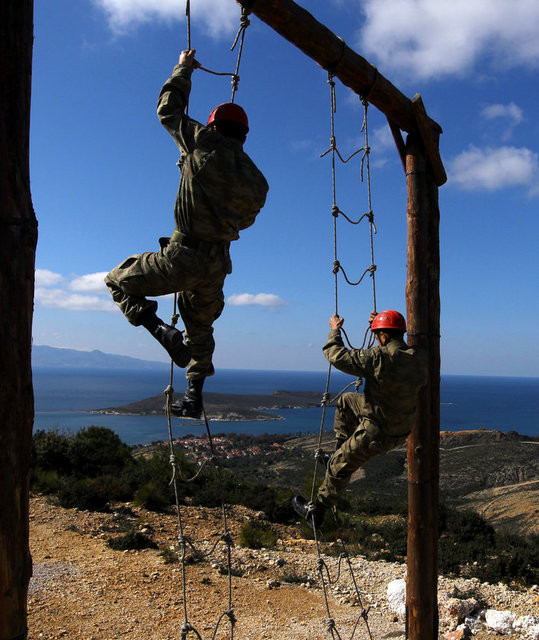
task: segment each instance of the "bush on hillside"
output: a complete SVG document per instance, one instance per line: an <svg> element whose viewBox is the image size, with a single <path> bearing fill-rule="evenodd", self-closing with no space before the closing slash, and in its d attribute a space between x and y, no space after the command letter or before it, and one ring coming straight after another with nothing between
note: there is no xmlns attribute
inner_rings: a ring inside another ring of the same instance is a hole
<svg viewBox="0 0 539 640"><path fill-rule="evenodd" d="M238 542L240 546L255 549L268 548L275 547L277 540L277 536L273 530L269 527L260 526L254 525L248 522L242 526Z"/></svg>
<svg viewBox="0 0 539 640"><path fill-rule="evenodd" d="M131 451L127 445L121 441L118 435L108 428L96 426L90 426L77 432L70 442L69 455L73 472L82 477L94 477L101 475L116 474L132 461Z"/></svg>

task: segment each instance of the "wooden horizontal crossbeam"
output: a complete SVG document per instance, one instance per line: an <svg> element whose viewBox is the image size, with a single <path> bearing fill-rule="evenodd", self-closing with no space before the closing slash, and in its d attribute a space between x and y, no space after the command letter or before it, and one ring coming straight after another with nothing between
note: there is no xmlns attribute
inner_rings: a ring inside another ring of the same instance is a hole
<svg viewBox="0 0 539 640"><path fill-rule="evenodd" d="M372 65L365 59L354 51L339 37L318 21L307 11L292 0L236 0L239 4L252 13L325 69L329 71L343 83L386 115L395 137L394 127L409 133L418 132L423 140L438 186L446 181L445 173L439 154L433 154L432 144L442 132L440 125L433 120L411 100L401 92Z"/></svg>

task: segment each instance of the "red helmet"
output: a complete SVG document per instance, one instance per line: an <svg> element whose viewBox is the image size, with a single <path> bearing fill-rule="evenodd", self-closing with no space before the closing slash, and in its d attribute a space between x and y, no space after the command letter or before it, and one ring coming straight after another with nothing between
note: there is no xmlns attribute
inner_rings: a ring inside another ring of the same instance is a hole
<svg viewBox="0 0 539 640"><path fill-rule="evenodd" d="M223 103L213 109L208 119L207 126L217 121L231 121L236 122L245 126L247 133L249 130L248 118L243 108L235 103Z"/></svg>
<svg viewBox="0 0 539 640"><path fill-rule="evenodd" d="M371 327L371 331L387 329L393 329L406 332L406 322L404 317L399 312L392 310L386 310L377 314L372 323Z"/></svg>

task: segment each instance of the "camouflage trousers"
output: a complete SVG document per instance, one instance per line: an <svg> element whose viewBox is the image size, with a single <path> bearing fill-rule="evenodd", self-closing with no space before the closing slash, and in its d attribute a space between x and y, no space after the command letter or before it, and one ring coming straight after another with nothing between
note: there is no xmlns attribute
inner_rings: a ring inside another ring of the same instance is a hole
<svg viewBox="0 0 539 640"><path fill-rule="evenodd" d="M157 252L149 252L131 256L106 275L105 280L115 302L131 324L140 327L142 315L148 311L156 312L158 305L155 300L148 300L145 296L159 296L178 292L178 309L185 326L185 341L192 349L192 357L187 367L186 377L193 379L209 376L214 373L212 357L215 346L213 335L213 323L221 314L224 307L223 285L227 274L231 272L231 264L228 249L228 243L216 244L192 240L176 231L171 238L160 239L161 249Z"/></svg>
<svg viewBox="0 0 539 640"><path fill-rule="evenodd" d="M337 450L329 460L324 479L318 491L318 501L327 506L333 506L350 481L352 474L366 462L374 456L383 454L407 441L407 435L395 436L388 435L381 427L361 415L362 402L358 393L346 393L341 396L337 404L334 425L336 437L345 439L344 443Z"/></svg>

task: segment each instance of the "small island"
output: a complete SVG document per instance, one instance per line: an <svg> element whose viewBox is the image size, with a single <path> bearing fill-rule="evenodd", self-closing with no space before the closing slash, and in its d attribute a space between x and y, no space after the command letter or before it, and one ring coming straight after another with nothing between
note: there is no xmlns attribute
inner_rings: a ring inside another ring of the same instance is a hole
<svg viewBox="0 0 539 640"><path fill-rule="evenodd" d="M289 391L279 390L270 395L258 394L236 394L204 393L204 404L207 417L214 421L254 421L283 420L278 414L272 413L281 409L300 409L320 407L323 393L314 391ZM139 401L120 406L93 410L89 413L100 414L133 415L163 415L165 411L165 397L163 393ZM182 393L174 393L174 402L181 400Z"/></svg>

